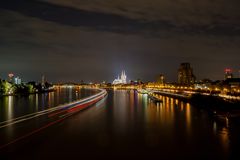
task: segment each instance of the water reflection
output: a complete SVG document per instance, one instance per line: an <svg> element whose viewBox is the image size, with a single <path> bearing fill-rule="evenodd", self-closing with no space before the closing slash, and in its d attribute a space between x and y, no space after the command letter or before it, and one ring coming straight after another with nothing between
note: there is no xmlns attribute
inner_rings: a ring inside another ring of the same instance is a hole
<svg viewBox="0 0 240 160"><path fill-rule="evenodd" d="M166 155L173 159L181 158L181 154L189 155L192 160L203 153L204 156L198 159L206 159L209 155L213 159L224 159L229 152L229 148L231 148L232 137L231 130L232 123L227 119L220 123L206 112L200 109L178 99L158 95L162 99L162 103L155 103L146 95L139 94L135 91L126 91L116 90L114 91L109 91L109 95L106 99L106 104L102 104L103 107L97 107L89 108L88 112L83 112L77 115L79 122L68 120L68 123L74 126L71 130L71 136L73 131L83 130L76 133L76 140L83 141L90 146L96 143L102 146L111 147L111 151L126 148L131 151L149 154L154 153L156 155L163 154L167 151ZM87 92L79 90L78 93L73 89L71 93L69 90L60 89L51 95L47 94L47 100L44 95L33 95L37 98L33 98L35 107L41 110L43 101L46 106L56 105L60 103L66 103L72 96L72 100L83 97ZM10 103L9 99L5 99L7 103L3 105L5 109L12 105L13 109L12 116L7 112L10 110L4 110L0 107L1 118L3 113L7 117L14 117L17 113L16 108L24 109L27 106L15 105L21 103L23 98L13 99L13 104ZM176 153L172 158L170 153ZM87 136L78 136L82 133ZM95 137L97 140L93 141ZM116 152L120 154L123 152Z"/></svg>
<svg viewBox="0 0 240 160"><path fill-rule="evenodd" d="M72 94L73 91L71 86L70 89L68 91L69 102L71 102L72 101L73 93Z"/></svg>
<svg viewBox="0 0 240 160"><path fill-rule="evenodd" d="M129 98L130 104L130 108L131 112L130 110L131 118L130 116L131 120L133 120L135 112L136 107L135 106L135 102L137 101L135 101L137 97L135 96L137 95L132 89L130 92Z"/></svg>
<svg viewBox="0 0 240 160"><path fill-rule="evenodd" d="M187 133L190 134L191 130L191 108L189 103L187 103L186 106L186 111L185 109L186 113L186 125Z"/></svg>
<svg viewBox="0 0 240 160"><path fill-rule="evenodd" d="M89 96L99 91L86 90L84 89L80 90L77 88L72 88L70 89L59 89L55 92L46 93L40 94L33 94L26 96L8 96L0 97L0 122L1 122L15 118L21 116L39 111L45 110L45 109L57 106L61 104L67 103L82 98Z"/></svg>
<svg viewBox="0 0 240 160"><path fill-rule="evenodd" d="M213 122L211 117L204 111L200 111L198 108L194 107L189 103L184 102L178 99L162 96L158 97L162 99L162 103L156 103L151 100L148 96L143 94L139 94L133 91L123 91L115 90L114 92L113 101L114 119L116 127L115 129L118 134L127 132L131 126L134 128L133 124L143 122L144 124L144 140L147 146L151 147L155 147L163 143L176 145L179 141L179 147L196 142L200 143L200 148L204 147L209 149L212 146L216 147L215 144L220 143L217 150L221 150L227 154L229 149L229 122L227 119L224 127L219 127L218 122ZM211 137L212 135L216 136L212 139L208 139L204 137ZM215 143L215 138L219 140ZM164 140L160 138L164 136Z"/></svg>
<svg viewBox="0 0 240 160"><path fill-rule="evenodd" d="M230 141L230 137L229 124L229 120L226 116L226 118L220 119L216 119L217 121L214 121L213 124L213 129L214 133L218 138L220 142L224 152L227 153L229 152L230 145L229 147ZM218 121L220 122L218 124L217 120Z"/></svg>
<svg viewBox="0 0 240 160"><path fill-rule="evenodd" d="M35 94L35 110L38 110L39 104L39 103L38 96L39 98L38 94Z"/></svg>
<svg viewBox="0 0 240 160"><path fill-rule="evenodd" d="M214 120L213 124L213 128L214 134L217 134L217 124Z"/></svg>
<svg viewBox="0 0 240 160"><path fill-rule="evenodd" d="M13 101L14 97L12 96L7 96L6 99L6 105L3 107L6 107L5 114L6 114L5 119L12 119L14 116L14 99ZM7 138L11 137L13 134L13 126L9 126L9 128L8 126L6 130L7 136Z"/></svg>
<svg viewBox="0 0 240 160"><path fill-rule="evenodd" d="M45 106L45 95L43 94L41 94L41 103L42 101L41 105L42 109L41 107L42 110Z"/></svg>
<svg viewBox="0 0 240 160"><path fill-rule="evenodd" d="M128 122L128 107L127 107L129 103L129 92L125 93L125 92L126 91L116 90L116 94L114 94L114 106L120 106L118 107L113 108L114 117L115 117L114 121L115 121L118 127L116 128L116 132L121 132L125 131L126 127L126 123ZM131 92L130 94L132 94Z"/></svg>
<svg viewBox="0 0 240 160"><path fill-rule="evenodd" d="M13 110L14 109L13 106L13 96L8 96L7 99L7 110L6 115L7 119L9 119L13 118L14 115Z"/></svg>
<svg viewBox="0 0 240 160"><path fill-rule="evenodd" d="M220 134L220 140L221 138L222 145L225 151L227 151L229 148L229 130L225 127L223 127L222 130L221 129L219 136Z"/></svg>

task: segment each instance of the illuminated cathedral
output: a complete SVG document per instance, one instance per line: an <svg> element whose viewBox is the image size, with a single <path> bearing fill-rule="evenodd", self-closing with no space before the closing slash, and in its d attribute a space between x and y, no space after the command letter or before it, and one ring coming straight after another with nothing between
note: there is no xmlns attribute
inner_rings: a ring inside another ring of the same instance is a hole
<svg viewBox="0 0 240 160"><path fill-rule="evenodd" d="M122 70L121 77L117 76L119 77L113 81L113 83L114 85L119 84L126 84L127 82L127 77L124 70L123 72Z"/></svg>

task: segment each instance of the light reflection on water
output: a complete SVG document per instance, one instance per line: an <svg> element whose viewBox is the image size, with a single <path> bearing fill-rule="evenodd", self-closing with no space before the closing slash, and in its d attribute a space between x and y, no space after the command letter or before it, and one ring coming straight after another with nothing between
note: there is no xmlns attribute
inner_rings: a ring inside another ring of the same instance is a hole
<svg viewBox="0 0 240 160"><path fill-rule="evenodd" d="M39 107L39 102L37 94L35 96L35 110L40 110L38 109Z"/></svg>
<svg viewBox="0 0 240 160"><path fill-rule="evenodd" d="M0 97L0 122L2 122L8 120L27 114L33 113L39 111L57 106L61 104L69 103L69 102L89 96L98 91L91 90L93 91L88 90L84 90L84 89L80 90L77 88L73 88L71 89L60 89L54 92L39 94L33 94L25 96L8 96Z"/></svg>
<svg viewBox="0 0 240 160"><path fill-rule="evenodd" d="M228 143L229 145L229 130L225 127L223 127L222 130L221 130L219 135L222 143L222 147L223 146L225 150L228 150L229 146Z"/></svg>
<svg viewBox="0 0 240 160"><path fill-rule="evenodd" d="M7 102L8 100L8 104L7 107L8 105L7 109L8 107L7 112L7 118L9 119L13 118L14 114L13 116L14 113L13 112L14 107L13 109L13 96L8 96L7 100L8 98Z"/></svg>
<svg viewBox="0 0 240 160"><path fill-rule="evenodd" d="M143 94L139 94L133 91L129 91L115 90L113 94L113 103L114 121L116 126L116 133L124 133L128 132L127 130L135 128L134 121L139 124L142 120L145 125L144 133L145 137L145 142L147 146L151 147L155 147L163 143L175 145L181 147L182 143L190 144L199 143L200 145L194 147L203 147L211 149L211 146L218 148L217 150L227 154L229 153L229 145L230 141L229 136L229 130L227 126L230 124L228 120L224 127L223 127L217 122L206 112L194 107L189 103L184 102L180 100L168 97L162 96L158 96L162 99L162 103L154 103L148 96ZM165 136L164 140L160 138Z"/></svg>
<svg viewBox="0 0 240 160"><path fill-rule="evenodd" d="M230 142L230 137L229 122L228 118L223 118L225 119L221 119L221 123L219 125L215 120L213 123L213 130L215 134L218 138L221 144L221 145L224 149L223 151L226 153L230 152L229 151L230 145L229 147L231 140Z"/></svg>
<svg viewBox="0 0 240 160"><path fill-rule="evenodd" d="M108 97L101 103L97 103L96 107L92 107L78 114L67 122L65 131L76 132L73 142L77 141L77 145L83 143L87 145L91 144L91 148L106 147L110 147L103 151L108 152L118 150L131 151L129 152L152 153L163 155L172 156L173 159L177 159L181 154L190 155L196 157L203 155L211 156L211 158L218 158L222 159L226 158L233 143L239 139L234 138L231 130L232 122L226 119L220 122L211 116L205 111L195 107L190 104L177 99L163 96L158 97L162 99L162 103L155 103L146 95L139 94L135 91L116 90L114 91L109 91ZM47 108L60 102L64 103L68 101L70 97L81 97L87 93L79 91L79 94L73 89L71 96L68 90L61 89L50 95L46 94L37 95L33 95L33 99L34 107L38 110L42 108L42 101ZM13 98L12 109L12 115L6 110L1 110L8 117L15 116L17 107L16 106L19 100ZM10 105L8 98L3 100L7 109ZM65 97L65 102L61 101ZM120 154L123 152L116 152ZM172 152L177 154L171 154ZM28 101L33 101L29 99ZM79 136L83 134L84 136Z"/></svg>
<svg viewBox="0 0 240 160"><path fill-rule="evenodd" d="M189 103L187 103L185 108L186 116L186 121L187 131L189 135L191 131L191 108Z"/></svg>

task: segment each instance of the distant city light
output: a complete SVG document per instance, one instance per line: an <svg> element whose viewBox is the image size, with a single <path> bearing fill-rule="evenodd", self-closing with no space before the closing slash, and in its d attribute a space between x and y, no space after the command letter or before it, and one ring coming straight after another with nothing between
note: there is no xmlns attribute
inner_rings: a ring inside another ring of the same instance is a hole
<svg viewBox="0 0 240 160"><path fill-rule="evenodd" d="M226 68L225 71L227 73L232 72L232 70L230 68Z"/></svg>
<svg viewBox="0 0 240 160"><path fill-rule="evenodd" d="M14 76L14 74L12 73L10 73L8 74L9 78L15 77Z"/></svg>

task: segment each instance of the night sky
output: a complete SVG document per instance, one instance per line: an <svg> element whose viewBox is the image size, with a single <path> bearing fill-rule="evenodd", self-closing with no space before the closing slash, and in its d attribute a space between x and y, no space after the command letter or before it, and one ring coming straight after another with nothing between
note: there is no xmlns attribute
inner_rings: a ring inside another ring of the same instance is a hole
<svg viewBox="0 0 240 160"><path fill-rule="evenodd" d="M214 80L219 79L223 79L224 68L228 67L237 72L240 68L240 0L234 0L127 0L8 0L0 3L0 77L5 79L8 73L12 72L19 76L25 81L35 80L40 81L42 74L45 74L48 80L52 82L71 81L79 82L83 80L86 82L96 82L107 81L111 82L122 70L126 70L129 79L135 79L140 78L145 81L153 81L158 74L165 74L167 81L176 81L179 64L183 62L190 62L193 68L197 79L209 78Z"/></svg>

